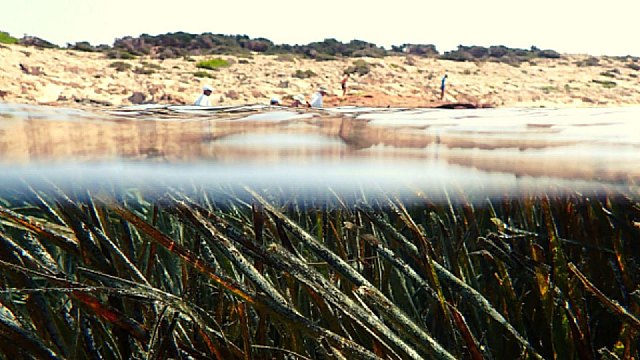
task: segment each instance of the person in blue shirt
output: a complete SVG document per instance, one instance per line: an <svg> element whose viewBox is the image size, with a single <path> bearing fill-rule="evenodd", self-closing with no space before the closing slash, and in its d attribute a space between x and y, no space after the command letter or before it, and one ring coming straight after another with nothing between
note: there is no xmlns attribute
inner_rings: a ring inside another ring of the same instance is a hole
<svg viewBox="0 0 640 360"><path fill-rule="evenodd" d="M440 90L441 88L441 93L440 100L443 100L445 92L445 82L449 75L445 74L442 79L441 81L441 85Z"/></svg>

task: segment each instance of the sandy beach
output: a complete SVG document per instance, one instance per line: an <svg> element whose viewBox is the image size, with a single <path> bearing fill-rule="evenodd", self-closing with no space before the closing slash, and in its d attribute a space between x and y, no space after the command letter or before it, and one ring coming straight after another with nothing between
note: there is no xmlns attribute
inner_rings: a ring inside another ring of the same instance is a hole
<svg viewBox="0 0 640 360"><path fill-rule="evenodd" d="M327 61L318 61L291 56L255 54L247 57L223 56L198 56L161 60L142 57L130 60L108 59L104 54L60 49L43 49L18 45L1 45L0 50L0 100L4 102L76 107L99 106L122 106L136 103L191 104L199 94L202 86L208 83L215 88L212 98L212 105L227 104L268 103L273 96L282 99L286 105L294 94L302 94L308 99L318 86L326 86L329 90L324 106L364 106L427 107L450 103L468 103L481 106L502 107L583 107L633 105L640 104L640 71L633 59L564 54L558 59L536 59L516 65L494 62L460 62L413 56L392 56L381 58L361 58L370 68L370 72L362 76L354 75L349 81L349 91L344 97L339 85L344 71L358 59L350 58ZM197 62L219 57L229 62L230 66L212 70L196 68ZM448 73L447 93L442 101L439 97L440 78ZM312 74L307 78L295 77L296 71Z"/></svg>

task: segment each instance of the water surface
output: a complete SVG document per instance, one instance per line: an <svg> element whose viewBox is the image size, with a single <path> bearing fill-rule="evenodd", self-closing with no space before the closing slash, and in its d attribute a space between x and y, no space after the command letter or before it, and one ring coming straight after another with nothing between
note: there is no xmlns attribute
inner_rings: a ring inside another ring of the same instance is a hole
<svg viewBox="0 0 640 360"><path fill-rule="evenodd" d="M328 187L336 191L367 189L390 190L412 193L418 190L438 192L448 188L463 189L467 193L496 194L517 194L524 191L574 191L607 187L634 188L640 178L640 133L637 122L640 117L640 107L572 109L485 109L469 110L358 108L348 107L319 110L276 108L261 106L199 108L155 105L137 106L113 110L91 111L23 105L1 104L0 109L0 167L4 184L50 180L61 186L93 187L113 183L125 186L176 186L188 184L213 185L283 186L297 189Z"/></svg>

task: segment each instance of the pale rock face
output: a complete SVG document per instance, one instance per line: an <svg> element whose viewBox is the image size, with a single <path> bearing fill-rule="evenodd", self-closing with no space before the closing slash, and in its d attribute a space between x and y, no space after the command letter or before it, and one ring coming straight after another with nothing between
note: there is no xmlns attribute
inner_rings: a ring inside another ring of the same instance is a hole
<svg viewBox="0 0 640 360"><path fill-rule="evenodd" d="M233 100L238 100L240 96L239 96L238 92L232 89L230 90L228 90L225 94L226 97Z"/></svg>
<svg viewBox="0 0 640 360"><path fill-rule="evenodd" d="M0 101L19 103L43 103L68 106L91 104L131 105L130 96L136 92L146 95L144 101L177 104L190 104L197 97L203 84L210 82L217 90L212 102L230 105L248 103L268 103L272 94L284 99L300 93L308 97L320 86L326 86L331 94L324 99L325 106L351 105L374 106L430 106L440 104L440 79L445 72L450 75L444 102L465 102L509 107L572 106L611 106L640 104L640 71L633 69L637 64L625 59L608 58L593 66L579 66L589 55L565 55L560 59L540 59L515 66L492 62L456 62L431 58L392 56L381 58L358 58L371 65L369 73L362 76L354 75L349 81L347 95L343 97L340 85L344 70L353 65L354 59L341 59L324 62L292 57L293 61L279 60L277 56L255 54L249 61L241 61L229 55L193 56L193 62L181 58L161 60L146 57L130 60L113 60L100 53L89 53L60 49L42 49L13 45L0 48ZM233 63L230 67L213 71L204 71L206 78L196 77L196 62L213 57L223 57ZM297 70L314 72L316 76L300 79L293 76ZM117 71L114 64L118 61L128 64L128 69ZM137 73L135 69L154 69L148 73Z"/></svg>
<svg viewBox="0 0 640 360"><path fill-rule="evenodd" d="M57 101L59 97L64 89L64 87L50 83L43 86L38 89L38 93L35 96L36 101L39 103L49 103Z"/></svg>

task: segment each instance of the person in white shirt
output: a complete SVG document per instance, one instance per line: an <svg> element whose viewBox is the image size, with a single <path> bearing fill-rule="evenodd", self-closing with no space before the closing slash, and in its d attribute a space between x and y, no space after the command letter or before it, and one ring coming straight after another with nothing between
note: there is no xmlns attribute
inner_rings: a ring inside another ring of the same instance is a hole
<svg viewBox="0 0 640 360"><path fill-rule="evenodd" d="M309 103L307 104L311 107L318 108L322 108L323 106L323 96L327 94L327 89L324 87L320 87L317 92L313 94Z"/></svg>
<svg viewBox="0 0 640 360"><path fill-rule="evenodd" d="M205 85L203 88L203 94L200 95L197 99L194 104L196 106L211 106L210 103L210 96L213 92L213 88L209 85Z"/></svg>

